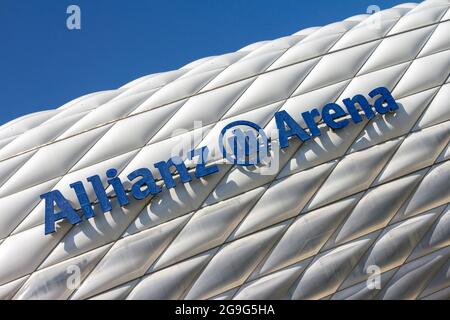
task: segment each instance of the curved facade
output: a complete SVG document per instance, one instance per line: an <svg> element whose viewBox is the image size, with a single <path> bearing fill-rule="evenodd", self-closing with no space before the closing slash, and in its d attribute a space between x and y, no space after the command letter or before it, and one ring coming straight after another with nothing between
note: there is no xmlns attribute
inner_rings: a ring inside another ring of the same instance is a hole
<svg viewBox="0 0 450 320"><path fill-rule="evenodd" d="M450 298L450 78L450 0L430 0L417 4L408 3L370 15L360 15L322 27L309 28L279 39L255 43L233 53L198 60L177 70L142 77L118 89L90 94L74 100L59 108L25 116L0 127L0 299L445 299ZM139 201L131 197L129 205L121 206L111 185L107 181L106 170L115 168L129 193L131 186L125 182L127 174L141 167L148 167L157 180L163 178L152 164L169 159L177 147L187 142L194 147L207 146L211 150L217 149L217 138L222 128L236 120L252 121L269 132L275 127L274 114L284 110L303 126L300 113L361 94L365 96L376 87L388 87L399 106L398 110L353 123L339 130L332 130L320 122L318 127L321 134L305 142L295 138L277 156L277 164L267 169L218 163L218 172L182 184L179 175L174 175L176 186ZM80 214L82 209L71 185L76 181L83 181L96 216L73 225L65 220L57 221L55 233L44 234L45 204L39 196L57 189ZM99 176L112 204L112 211L99 212L100 201L86 177Z"/></svg>

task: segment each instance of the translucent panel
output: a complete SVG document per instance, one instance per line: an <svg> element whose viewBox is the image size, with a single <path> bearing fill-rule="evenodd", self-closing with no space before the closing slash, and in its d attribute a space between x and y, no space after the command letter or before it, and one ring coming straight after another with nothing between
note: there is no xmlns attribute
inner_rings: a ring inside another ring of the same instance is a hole
<svg viewBox="0 0 450 320"><path fill-rule="evenodd" d="M163 87L156 92L140 106L132 112L132 114L139 113L146 110L149 110L169 104L188 97L196 93L216 76L222 71L220 69L197 74L183 78L179 78Z"/></svg>
<svg viewBox="0 0 450 320"><path fill-rule="evenodd" d="M179 108L184 102L178 102L173 104L121 120L113 125L86 154L76 165L74 168L76 170L133 150L143 147L150 139Z"/></svg>
<svg viewBox="0 0 450 320"><path fill-rule="evenodd" d="M8 236L39 202L40 198L36 196L46 192L56 184L57 180L54 179L36 186L26 189L25 190L0 199L0 206L2 209L2 213L0 216L0 239Z"/></svg>
<svg viewBox="0 0 450 320"><path fill-rule="evenodd" d="M230 84L237 81L252 77L263 72L279 57L284 53L284 50L280 50L276 51L272 51L246 59L242 59L231 65L220 73L205 86L201 91L205 91L220 87L226 85Z"/></svg>
<svg viewBox="0 0 450 320"><path fill-rule="evenodd" d="M179 69L180 70L175 70L167 72L160 73L145 77L136 79L140 81L135 83L134 80L121 88L125 89L121 94L116 97L116 100L126 96L130 96L138 93L150 90L154 90L163 86L173 81L181 76L189 70Z"/></svg>
<svg viewBox="0 0 450 320"><path fill-rule="evenodd" d="M356 137L361 131L364 126L366 125L367 121L362 121L361 123L349 126L341 130L335 131L324 125L320 127L321 135L305 142L301 146L295 154L289 161L280 173L278 177L283 177L321 164L340 157L344 155L347 150Z"/></svg>
<svg viewBox="0 0 450 320"><path fill-rule="evenodd" d="M288 50L271 65L267 70L270 70L286 66L291 64L300 62L309 59L316 58L316 57L327 53L335 42L340 38L341 34L332 34L308 41L301 41L292 47Z"/></svg>
<svg viewBox="0 0 450 320"><path fill-rule="evenodd" d="M315 108L321 111L326 104L332 102L336 101L349 82L350 81L344 81L342 82L303 94L298 95L288 99L283 105L280 110L284 110L298 123L304 128L307 127L301 114ZM268 132L277 128L275 123L275 119L272 119L265 129ZM315 121L319 121L322 119L318 119Z"/></svg>
<svg viewBox="0 0 450 320"><path fill-rule="evenodd" d="M0 186L4 184L10 177L14 175L16 171L34 155L35 151L31 152L28 152L8 159L0 161Z"/></svg>
<svg viewBox="0 0 450 320"><path fill-rule="evenodd" d="M397 97L401 97L423 91L436 86L442 85L449 75L448 70L450 70L450 50L428 56L414 60L410 67L400 81L393 93Z"/></svg>
<svg viewBox="0 0 450 320"><path fill-rule="evenodd" d="M286 299L288 290L304 269L307 263L302 263L273 274L272 274L243 286L242 289L232 298L238 300L271 300Z"/></svg>
<svg viewBox="0 0 450 320"><path fill-rule="evenodd" d="M396 213L407 199L415 187L423 177L426 172L420 172L377 187L366 192L362 198L358 203L333 240L333 244L343 243L357 238L386 226L390 220Z"/></svg>
<svg viewBox="0 0 450 320"><path fill-rule="evenodd" d="M359 70L379 43L380 42L376 41L351 48L345 50L332 53L323 57L317 65L299 87L294 94L294 95L310 91L354 77Z"/></svg>
<svg viewBox="0 0 450 320"><path fill-rule="evenodd" d="M255 231L292 217L297 215L315 192L334 167L335 163L328 163L309 170L304 171L275 182L271 185L235 232L232 238L238 238Z"/></svg>
<svg viewBox="0 0 450 320"><path fill-rule="evenodd" d="M224 247L214 256L185 296L186 299L203 299L211 297L236 286L242 284L273 244L279 235L286 226L280 225L231 243Z"/></svg>
<svg viewBox="0 0 450 320"><path fill-rule="evenodd" d="M24 189L41 183L56 177L66 174L83 154L87 152L104 133L110 127L102 127L68 139L62 140L58 142L39 149L0 189L0 196L2 197Z"/></svg>
<svg viewBox="0 0 450 320"><path fill-rule="evenodd" d="M168 223L135 235L124 238L117 242L102 259L74 294L72 299L84 299L120 284L143 275L148 268L171 241L187 220L188 217L183 217Z"/></svg>
<svg viewBox="0 0 450 320"><path fill-rule="evenodd" d="M437 91L437 89L430 89L430 90L416 94L396 101L400 109L395 111L395 114L387 114L373 118L356 139L348 152L354 152L403 135L409 131L423 112L427 107Z"/></svg>
<svg viewBox="0 0 450 320"><path fill-rule="evenodd" d="M206 61L195 66L185 66L187 70L191 67L193 67L179 78L189 77L189 76L197 74L201 74L201 73L225 68L241 59L248 54L244 52L234 52L232 53L225 54L215 57L210 58Z"/></svg>
<svg viewBox="0 0 450 320"><path fill-rule="evenodd" d="M94 267L109 248L110 245L89 252L85 254L65 261L59 264L49 268L41 270L32 274L25 283L15 295L14 299L21 300L60 300L67 299L75 289L77 284L75 281L83 281L86 276ZM72 280L76 274L79 278L76 280Z"/></svg>
<svg viewBox="0 0 450 320"><path fill-rule="evenodd" d="M139 213L145 205L145 201L137 201L131 200L129 205L125 207L120 207L116 201L112 201L113 210L111 212L103 213L98 206L94 206L95 217L81 223L73 227L57 245L39 268L44 268L102 246L118 239L124 232L130 223Z"/></svg>
<svg viewBox="0 0 450 320"><path fill-rule="evenodd" d="M409 9L401 8L393 8L373 13L373 14L350 30L343 35L332 49L333 50L338 50L363 43L371 40L375 40L383 37L402 16L409 11Z"/></svg>
<svg viewBox="0 0 450 320"><path fill-rule="evenodd" d="M245 216L264 192L266 188L258 188L254 190L233 198L202 209L196 212L193 217L180 233L170 246L161 256L154 268L158 269L174 263L212 248L225 242L229 235Z"/></svg>
<svg viewBox="0 0 450 320"><path fill-rule="evenodd" d="M389 35L398 33L413 29L419 27L434 23L440 20L446 12L450 4L445 0L441 0L439 1L426 1L422 2L400 19L400 21L390 30Z"/></svg>
<svg viewBox="0 0 450 320"><path fill-rule="evenodd" d="M438 25L422 50L418 56L421 57L450 49L450 40L448 36L450 32L450 22L445 22Z"/></svg>
<svg viewBox="0 0 450 320"><path fill-rule="evenodd" d="M367 268L374 265L378 266L382 272L392 269L402 264L406 259L415 246L423 236L436 217L436 213L430 213L410 219L386 229L380 236L372 247L368 251L349 276L343 285L344 288L362 281L365 281L370 274L367 272Z"/></svg>
<svg viewBox="0 0 450 320"><path fill-rule="evenodd" d="M380 69L384 68L414 59L422 48L436 27L434 25L429 27L421 28L413 31L397 35L384 39L371 56L361 69L360 74L368 73ZM393 50L396 46L400 46L403 50Z"/></svg>
<svg viewBox="0 0 450 320"><path fill-rule="evenodd" d="M441 125L429 128L412 134L406 138L387 165L377 180L377 182L383 182L391 180L395 178L420 169L432 165L443 149L450 142L450 122L446 122Z"/></svg>
<svg viewBox="0 0 450 320"><path fill-rule="evenodd" d="M181 299L185 291L188 290L191 284L196 278L216 251L209 251L205 253L179 263L173 266L151 274L143 278L130 293L127 298L131 300L161 300L159 299L170 300Z"/></svg>
<svg viewBox="0 0 450 320"><path fill-rule="evenodd" d="M86 114L81 113L66 117L60 120L42 124L39 126L29 130L17 137L16 139L0 150L0 159L8 158L22 152L40 147L45 144L49 143L60 136L72 123L76 122Z"/></svg>
<svg viewBox="0 0 450 320"><path fill-rule="evenodd" d="M234 103L249 86L255 80L252 77L251 79L240 81L224 87L219 88L215 90L206 92L191 98L177 111L155 136L152 140L152 142L158 141L169 138L171 136L182 130L189 131L200 125L203 126L219 121L221 118ZM202 114L202 118L201 123L197 124L199 114Z"/></svg>
<svg viewBox="0 0 450 320"><path fill-rule="evenodd" d="M336 292L331 298L331 300L368 300L375 299L380 290L373 289L367 285L367 282L362 282L346 289ZM377 281L379 280L381 287L385 286L395 272L397 270L395 269L388 271L381 274Z"/></svg>
<svg viewBox="0 0 450 320"><path fill-rule="evenodd" d="M49 110L45 111L38 112L24 116L9 122L5 124L0 127L0 138L2 139L15 136L35 127L36 127L52 117L54 115L61 111L55 110Z"/></svg>
<svg viewBox="0 0 450 320"><path fill-rule="evenodd" d="M321 187L306 209L310 210L347 196L358 192L367 188L376 177L401 141L399 140L395 140L355 153L349 155L340 161L327 179ZM352 172L351 176L348 172Z"/></svg>
<svg viewBox="0 0 450 320"><path fill-rule="evenodd" d="M10 282L0 286L0 299L5 300L12 299L14 295L20 287L21 287L28 277L29 276L26 276L19 279Z"/></svg>
<svg viewBox="0 0 450 320"><path fill-rule="evenodd" d="M59 138L62 139L87 130L116 121L121 118L127 116L130 112L136 108L152 94L152 92L146 92L141 94L137 94L127 97L115 99L104 104L91 111L82 118L67 129Z"/></svg>
<svg viewBox="0 0 450 320"><path fill-rule="evenodd" d="M283 99L287 99L297 87L299 83L303 80L318 61L317 58L309 61L298 64L266 73L260 76L255 80L250 88L245 91L245 92L234 105L225 115L226 118L237 115L255 108L273 103Z"/></svg>
<svg viewBox="0 0 450 320"><path fill-rule="evenodd" d="M383 288L378 295L379 299L388 300L396 300L400 299L407 300L411 300L416 299L425 288L430 280L431 280L447 260L448 255L450 252L450 248L447 248L447 254L444 252L427 256L403 266L397 272Z"/></svg>
<svg viewBox="0 0 450 320"><path fill-rule="evenodd" d="M450 83L442 86L430 104L417 124L415 129L421 129L437 124L441 122L450 120L450 108L445 107L450 99Z"/></svg>
<svg viewBox="0 0 450 320"><path fill-rule="evenodd" d="M263 275L281 269L298 261L300 261L317 254L322 246L328 239L343 220L351 211L358 201L359 197L350 197L350 198L300 216L295 220L269 255L259 270L258 274Z"/></svg>
<svg viewBox="0 0 450 320"><path fill-rule="evenodd" d="M422 212L438 206L448 202L450 202L450 162L448 161L432 168L417 189L407 206L403 215L408 216Z"/></svg>
<svg viewBox="0 0 450 320"><path fill-rule="evenodd" d="M357 262L359 258L368 247L372 241L369 237L340 247L321 255L315 259L303 274L300 280L296 285L292 294L292 299L320 299L336 291L339 286Z"/></svg>
<svg viewBox="0 0 450 320"><path fill-rule="evenodd" d="M0 244L0 258L2 262L2 267L0 270L0 284L4 284L6 283L24 276L34 271L51 251L56 244L58 243L69 228L70 224L66 223L58 228L56 233L49 236L44 235L43 227L36 227L15 235L9 237ZM17 254L19 252L22 254Z"/></svg>
<svg viewBox="0 0 450 320"><path fill-rule="evenodd" d="M416 247L414 251L408 259L409 261L414 260L431 252L448 246L450 245L450 230L446 226L450 218L450 208L447 204L443 206L436 209L438 212L443 209L443 211L441 215L436 221L432 227L421 241Z"/></svg>

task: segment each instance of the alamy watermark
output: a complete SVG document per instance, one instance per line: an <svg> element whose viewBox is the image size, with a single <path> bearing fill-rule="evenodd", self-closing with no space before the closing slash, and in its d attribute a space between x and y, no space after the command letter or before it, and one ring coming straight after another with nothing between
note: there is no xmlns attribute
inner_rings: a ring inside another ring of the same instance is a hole
<svg viewBox="0 0 450 320"><path fill-rule="evenodd" d="M66 270L66 272L69 276L67 278L66 283L66 287L70 290L75 290L79 288L81 281L81 270L79 266L77 265L69 265Z"/></svg>
<svg viewBox="0 0 450 320"><path fill-rule="evenodd" d="M379 266L375 265L371 265L367 267L366 272L369 276L367 280L366 281L366 287L370 290L380 290L381 288L381 269Z"/></svg>
<svg viewBox="0 0 450 320"><path fill-rule="evenodd" d="M66 20L66 25L67 29L72 30L81 30L81 10L79 6L77 5L69 5L66 10L66 13L69 15Z"/></svg>

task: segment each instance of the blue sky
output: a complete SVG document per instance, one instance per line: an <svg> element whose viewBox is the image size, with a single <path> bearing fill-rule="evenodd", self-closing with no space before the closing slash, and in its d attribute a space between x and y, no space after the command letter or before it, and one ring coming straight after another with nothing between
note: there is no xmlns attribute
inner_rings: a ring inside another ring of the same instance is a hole
<svg viewBox="0 0 450 320"><path fill-rule="evenodd" d="M368 6L374 4L384 10L407 0L328 0L312 1L290 0L131 0L39 0L0 0L0 90L1 96L0 125L25 114L42 110L56 108L69 101L82 95L97 91L116 88L143 75L176 69L198 58L235 51L248 44L258 41L272 39L291 34L303 28L335 22L356 14L365 13ZM81 8L81 30L67 30L66 25L66 8L74 3Z"/></svg>

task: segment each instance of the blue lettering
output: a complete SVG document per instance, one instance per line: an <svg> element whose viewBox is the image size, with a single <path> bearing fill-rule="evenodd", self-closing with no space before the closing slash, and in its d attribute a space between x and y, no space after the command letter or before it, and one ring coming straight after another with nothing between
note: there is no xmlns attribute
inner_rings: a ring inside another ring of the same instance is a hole
<svg viewBox="0 0 450 320"><path fill-rule="evenodd" d="M194 157L199 156L199 161L196 166L196 169L195 174L196 178L200 178L217 172L219 171L219 169L217 165L212 165L208 167L206 167L206 163L208 158L209 149L205 146L204 147L191 151L189 158L192 160Z"/></svg>
<svg viewBox="0 0 450 320"><path fill-rule="evenodd" d="M289 146L288 138L292 136L296 136L303 141L310 139L310 135L303 130L300 126L285 110L275 113L275 119L277 127L279 132L279 136L280 148L285 148ZM286 131L286 124L290 129Z"/></svg>
<svg viewBox="0 0 450 320"><path fill-rule="evenodd" d="M86 179L89 183L90 182L93 188L98 200L100 204L100 207L103 212L107 212L112 210L112 207L110 202L108 198L100 178L97 174Z"/></svg>
<svg viewBox="0 0 450 320"><path fill-rule="evenodd" d="M141 168L130 173L127 177L130 181L134 180L138 177L142 177L132 185L131 193L135 199L140 200L144 199L150 194L154 195L159 193L163 190L157 186L153 176L150 170L146 168ZM145 190L141 189L146 186Z"/></svg>
<svg viewBox="0 0 450 320"><path fill-rule="evenodd" d="M116 169L112 168L112 169L107 170L106 174L109 179L107 181L113 188L117 197L118 202L121 206L125 206L129 204L129 200L126 194L125 190L121 181L117 176L118 173Z"/></svg>
<svg viewBox="0 0 450 320"><path fill-rule="evenodd" d="M362 118L357 107L356 108L356 104L359 104L363 110L365 114L368 119L372 119L375 115L372 108L367 100L364 96L360 95L356 95L351 99L344 99L343 102L346 106L347 110L351 116L354 123L358 123L362 121Z"/></svg>
<svg viewBox="0 0 450 320"><path fill-rule="evenodd" d="M322 111L322 116L325 123L330 127L334 129L340 129L344 127L349 123L349 119L344 119L339 122L336 122L335 119L342 117L346 115L345 111L337 104L335 103L330 103L326 105L325 105Z"/></svg>
<svg viewBox="0 0 450 320"><path fill-rule="evenodd" d="M384 87L380 87L371 91L369 94L370 97L373 98L378 95L381 95L381 97L377 99L374 103L375 108L380 114L384 114L390 111L394 111L398 109L399 107L392 95L388 89Z"/></svg>
<svg viewBox="0 0 450 320"><path fill-rule="evenodd" d="M309 129L311 134L314 137L322 135L315 120L313 119L316 117L320 117L320 112L315 108L310 111L302 113L302 116L306 124Z"/></svg>
<svg viewBox="0 0 450 320"><path fill-rule="evenodd" d="M58 189L41 195L40 196L41 199L45 200L45 234L49 234L55 232L55 222L63 219L67 219L73 225L81 222L83 220L81 218L67 200L61 193ZM61 211L56 213L55 212L55 203Z"/></svg>
<svg viewBox="0 0 450 320"><path fill-rule="evenodd" d="M318 123L321 117L324 123L332 129L342 129L350 123L349 114L354 124L363 121L361 110L369 120L375 117L375 111L381 114L396 111L399 107L388 88L379 87L372 90L368 95L375 100L373 105L361 94L342 100L346 111L338 103L329 103L324 106L321 113L317 108L301 113L303 119L307 129L302 128L285 110L276 112L274 116L279 135L279 144L281 149L289 146L289 138L294 136L303 141L322 135ZM219 145L223 158L236 165L252 166L260 162L260 149L261 145L266 148L265 157L269 150L270 141L263 129L258 124L244 120L239 120L230 123L222 129L219 139ZM54 190L40 196L45 202L45 234L55 232L55 222L66 218L71 224L76 224L82 221L81 217L59 190ZM151 195L155 195L161 192L162 188L158 186L150 169L142 168L129 173L127 177L131 184L130 194L137 200L142 200ZM153 164L158 170L167 189L175 188L174 174L178 173L180 181L184 183L190 182L192 178L183 160L179 156L174 156L167 161L163 161ZM195 177L198 179L218 172L220 168L214 163L206 167L209 150L206 145L190 152L188 158L198 157L195 170ZM112 168L106 171L107 182L113 189L121 207L129 204L128 195L116 169ZM83 216L88 219L95 216L92 203L82 182L78 181L70 184L77 197ZM113 209L99 174L87 178L87 181L91 184L102 211L107 212ZM233 149L234 155L228 154L224 145L224 139ZM225 134L229 128L233 135L225 140ZM251 130L243 130L242 127L246 127ZM256 155L256 161L250 158ZM55 213L56 207L61 211Z"/></svg>
<svg viewBox="0 0 450 320"><path fill-rule="evenodd" d="M183 183L190 182L191 178L185 164L181 158L177 156L171 158L166 162L164 161L154 164L154 167L158 169L163 179L167 189L174 188L175 184L170 167L175 167L180 176L180 178Z"/></svg>
<svg viewBox="0 0 450 320"><path fill-rule="evenodd" d="M93 209L84 186L82 182L81 181L77 181L77 182L70 184L70 186L75 192L82 210L83 214L87 219L91 218L95 216L95 213Z"/></svg>

